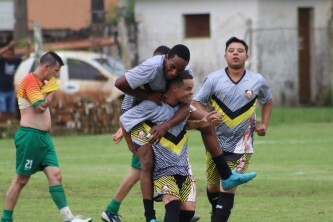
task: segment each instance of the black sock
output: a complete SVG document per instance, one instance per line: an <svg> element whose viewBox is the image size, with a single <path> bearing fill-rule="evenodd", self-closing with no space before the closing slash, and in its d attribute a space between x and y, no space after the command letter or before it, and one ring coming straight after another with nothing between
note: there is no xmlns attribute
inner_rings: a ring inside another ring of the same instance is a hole
<svg viewBox="0 0 333 222"><path fill-rule="evenodd" d="M212 161L213 160L220 175L222 179L223 180L228 179L232 174L231 170L224 158L223 154L220 155L215 157L212 157Z"/></svg>
<svg viewBox="0 0 333 222"><path fill-rule="evenodd" d="M220 192L209 192L207 188L206 192L207 190L207 196L212 208L212 216L214 213L216 208L216 204L217 204L219 198Z"/></svg>
<svg viewBox="0 0 333 222"><path fill-rule="evenodd" d="M178 200L173 200L166 204L165 207L166 211L165 213L164 222L177 222L179 221L180 207L180 201Z"/></svg>
<svg viewBox="0 0 333 222"><path fill-rule="evenodd" d="M195 213L195 211L180 210L179 221L180 222L190 222L193 217Z"/></svg>
<svg viewBox="0 0 333 222"><path fill-rule="evenodd" d="M217 202L215 213L212 221L215 222L227 222L232 210L234 203L234 194L227 193L223 193L221 192L219 197L218 204Z"/></svg>
<svg viewBox="0 0 333 222"><path fill-rule="evenodd" d="M145 199L143 199L145 213L146 221L148 221L148 222L153 219L156 219L155 214L154 208L154 204L153 200Z"/></svg>

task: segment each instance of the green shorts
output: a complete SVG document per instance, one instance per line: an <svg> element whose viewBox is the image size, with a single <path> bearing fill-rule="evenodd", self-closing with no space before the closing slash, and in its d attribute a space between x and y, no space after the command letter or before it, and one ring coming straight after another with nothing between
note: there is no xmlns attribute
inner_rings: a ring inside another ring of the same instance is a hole
<svg viewBox="0 0 333 222"><path fill-rule="evenodd" d="M134 154L132 155L131 166L132 168L139 169L141 170L141 166L139 158L135 155Z"/></svg>
<svg viewBox="0 0 333 222"><path fill-rule="evenodd" d="M224 158L229 166L231 170L234 170L240 173L242 173L246 172L249 165L252 154L250 153L240 154L228 153L224 153ZM209 153L207 151L206 154L206 169L207 183L210 184L219 184L221 179L220 175L216 168L216 166Z"/></svg>
<svg viewBox="0 0 333 222"><path fill-rule="evenodd" d="M58 160L53 143L50 136L48 132L26 127L19 127L19 128L15 135L16 157L16 173L25 176L29 176L37 172L42 170L48 166L52 166L59 167Z"/></svg>

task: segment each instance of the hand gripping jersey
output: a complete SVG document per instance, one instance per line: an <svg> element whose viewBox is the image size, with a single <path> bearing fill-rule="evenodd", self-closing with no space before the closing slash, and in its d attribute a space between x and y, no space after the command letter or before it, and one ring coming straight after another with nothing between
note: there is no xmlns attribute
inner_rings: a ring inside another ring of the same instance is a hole
<svg viewBox="0 0 333 222"><path fill-rule="evenodd" d="M41 92L44 94L54 91L57 91L59 87L59 85L55 77L52 77L49 81L45 81L45 85L43 87L42 85Z"/></svg>
<svg viewBox="0 0 333 222"><path fill-rule="evenodd" d="M44 86L37 78L34 73L30 73L23 79L19 87L18 93L17 94L19 109L24 109L28 108L32 106L36 107L37 106L41 103L45 101L45 94L49 93L50 92L58 90L59 85L55 77L52 77L49 81L45 81L45 82Z"/></svg>
<svg viewBox="0 0 333 222"><path fill-rule="evenodd" d="M153 180L163 176L172 175L176 175L176 174L185 176L192 175L191 167L188 158L187 144L188 136L185 129L186 123L186 120L168 130L165 136L160 141L158 144L153 144L153 147L155 159L153 175ZM148 141L146 137L151 128L156 124L160 124L170 119L178 109L178 106L173 107L165 103L161 106L156 105L153 101L144 100L139 104L126 112L119 119L127 132L131 131L132 142L138 145L144 145Z"/></svg>
<svg viewBox="0 0 333 222"><path fill-rule="evenodd" d="M255 112L256 102L257 98L261 104L263 104L272 99L272 94L262 75L246 70L241 78L238 82L233 82L227 73L227 69L214 72L208 75L196 93L193 100L197 101L205 105L210 102L215 110L223 115L222 123L216 127L217 135L221 146L225 152L238 153L253 153L253 137L256 121Z"/></svg>

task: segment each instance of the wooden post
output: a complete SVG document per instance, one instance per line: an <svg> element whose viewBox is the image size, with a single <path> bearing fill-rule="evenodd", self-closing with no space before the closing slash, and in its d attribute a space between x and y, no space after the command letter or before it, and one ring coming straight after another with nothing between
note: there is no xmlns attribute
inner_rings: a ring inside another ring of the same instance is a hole
<svg viewBox="0 0 333 222"><path fill-rule="evenodd" d="M20 41L28 36L27 19L27 0L14 0L14 17L15 21L14 26L14 38L16 45L18 45Z"/></svg>

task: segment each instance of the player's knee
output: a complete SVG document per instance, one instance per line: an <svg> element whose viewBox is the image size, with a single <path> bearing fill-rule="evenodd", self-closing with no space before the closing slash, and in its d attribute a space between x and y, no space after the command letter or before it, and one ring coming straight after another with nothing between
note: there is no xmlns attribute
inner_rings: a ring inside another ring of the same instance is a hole
<svg viewBox="0 0 333 222"><path fill-rule="evenodd" d="M143 157L141 161L140 159L141 165L141 170L146 171L152 171L153 167L153 160L154 159L150 158L145 157L144 159Z"/></svg>
<svg viewBox="0 0 333 222"><path fill-rule="evenodd" d="M55 180L59 182L60 184L62 181L62 174L60 170L55 176Z"/></svg>
<svg viewBox="0 0 333 222"><path fill-rule="evenodd" d="M209 184L207 187L208 192L214 193L219 192L220 192L220 184Z"/></svg>
<svg viewBox="0 0 333 222"><path fill-rule="evenodd" d="M16 179L15 183L22 188L26 185L28 184L30 177L18 177L20 178Z"/></svg>
<svg viewBox="0 0 333 222"><path fill-rule="evenodd" d="M183 222L187 222L191 221L191 220L193 217L195 213L194 209L193 211L185 210L180 210L179 219L179 221Z"/></svg>
<svg viewBox="0 0 333 222"><path fill-rule="evenodd" d="M62 180L62 173L60 169L58 168L51 171L53 172L48 175L49 183L54 185L61 184Z"/></svg>
<svg viewBox="0 0 333 222"><path fill-rule="evenodd" d="M141 170L136 170L138 171L134 173L133 176L133 180L136 182L140 180L141 172Z"/></svg>

